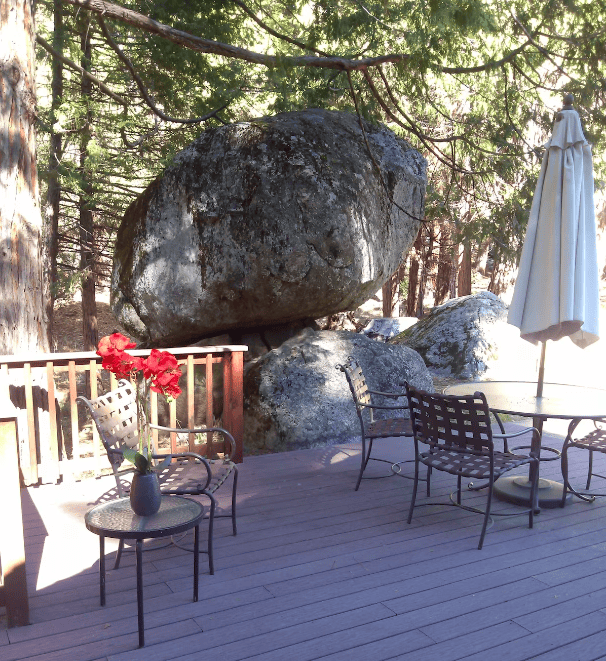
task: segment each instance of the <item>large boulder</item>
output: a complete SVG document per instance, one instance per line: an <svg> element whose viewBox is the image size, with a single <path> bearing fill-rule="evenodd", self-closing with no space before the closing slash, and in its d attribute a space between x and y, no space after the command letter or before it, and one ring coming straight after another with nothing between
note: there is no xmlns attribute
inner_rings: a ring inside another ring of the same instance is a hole
<svg viewBox="0 0 606 661"><path fill-rule="evenodd" d="M408 381L417 387L432 391L433 385L431 377L421 358L415 351L403 346L392 346L349 331L314 331L307 329L254 362L245 376L244 389L244 449L250 453L308 448L349 440L361 433L351 393L344 374L336 367L352 355L360 363L370 389L386 392L404 392L403 382Z"/></svg>
<svg viewBox="0 0 606 661"><path fill-rule="evenodd" d="M117 235L112 282L112 307L124 328L147 344L166 345L190 342L234 328L253 328L319 318L339 311L355 309L375 293L397 267L416 236L423 211L427 164L422 156L385 127L366 124L363 135L356 115L310 109L207 130L176 157L174 163L128 208Z"/></svg>
<svg viewBox="0 0 606 661"><path fill-rule="evenodd" d="M433 309L415 324L388 342L408 346L420 354L428 367L436 376L444 376L462 379L532 379L536 377L537 348L519 337L519 329L507 323L507 305L494 294L484 291L476 294L453 299Z"/></svg>

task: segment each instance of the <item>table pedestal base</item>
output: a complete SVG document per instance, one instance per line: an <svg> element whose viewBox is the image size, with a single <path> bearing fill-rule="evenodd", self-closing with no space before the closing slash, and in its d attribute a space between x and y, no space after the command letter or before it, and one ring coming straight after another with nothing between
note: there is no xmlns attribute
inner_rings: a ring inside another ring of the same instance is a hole
<svg viewBox="0 0 606 661"><path fill-rule="evenodd" d="M493 492L498 499L517 505L530 506L530 498L531 484L527 476L506 476L500 478L494 483ZM539 478L538 488L539 508L553 508L560 507L563 493L563 484L555 481ZM568 493L566 497L567 504L571 499L572 494Z"/></svg>

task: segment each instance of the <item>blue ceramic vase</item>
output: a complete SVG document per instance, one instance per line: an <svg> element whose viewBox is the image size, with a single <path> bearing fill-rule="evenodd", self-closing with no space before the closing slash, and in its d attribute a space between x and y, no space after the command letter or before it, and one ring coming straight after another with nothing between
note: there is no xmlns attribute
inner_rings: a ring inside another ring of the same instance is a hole
<svg viewBox="0 0 606 661"><path fill-rule="evenodd" d="M130 501L132 510L139 516L150 516L158 512L161 502L161 495L160 486L157 473L154 472L145 474L135 471L131 484L130 495Z"/></svg>

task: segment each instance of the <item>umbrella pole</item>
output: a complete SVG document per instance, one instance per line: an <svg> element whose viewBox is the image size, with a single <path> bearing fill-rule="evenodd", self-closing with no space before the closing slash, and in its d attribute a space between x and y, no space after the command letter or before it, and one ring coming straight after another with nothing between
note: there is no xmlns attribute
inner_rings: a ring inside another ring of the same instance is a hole
<svg viewBox="0 0 606 661"><path fill-rule="evenodd" d="M541 354L539 369L537 387L537 397L542 397L543 391L544 373L545 363L546 345L546 341L542 341Z"/></svg>

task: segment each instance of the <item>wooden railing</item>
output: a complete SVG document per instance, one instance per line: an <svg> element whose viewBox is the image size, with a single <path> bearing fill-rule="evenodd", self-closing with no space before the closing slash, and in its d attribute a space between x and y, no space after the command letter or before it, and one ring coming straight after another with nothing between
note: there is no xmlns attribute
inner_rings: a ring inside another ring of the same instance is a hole
<svg viewBox="0 0 606 661"><path fill-rule="evenodd" d="M116 377L101 368L101 358L93 352L59 354L34 354L26 356L0 356L0 417L4 406L14 415L13 406L17 411L19 456L21 479L25 485L55 482L63 478L78 479L85 475L101 475L109 465L104 455L97 431L82 407L75 402L78 395L94 397L115 388ZM183 372L181 381L182 395L168 406L153 392L151 403L151 422L187 428L216 425L226 428L235 437L237 448L235 461L242 461L243 411L243 354L247 346L231 346L168 348L176 356ZM191 434L185 447L203 453L209 444ZM184 449L181 435L171 434L170 451ZM147 356L150 350L131 350L132 355Z"/></svg>

